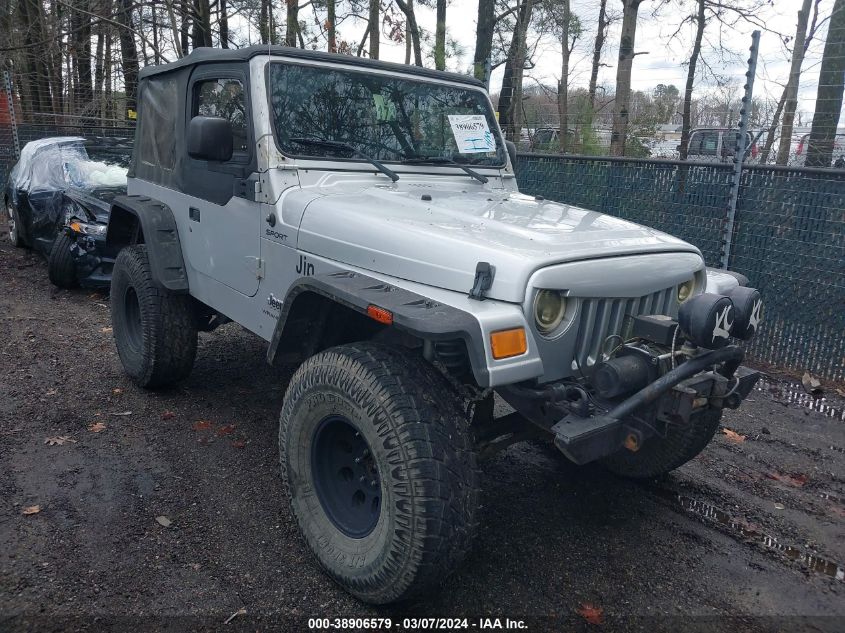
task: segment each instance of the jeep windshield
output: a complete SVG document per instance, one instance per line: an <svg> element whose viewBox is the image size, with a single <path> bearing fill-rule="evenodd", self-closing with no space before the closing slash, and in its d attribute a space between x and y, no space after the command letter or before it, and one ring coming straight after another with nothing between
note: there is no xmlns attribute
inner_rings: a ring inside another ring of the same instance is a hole
<svg viewBox="0 0 845 633"><path fill-rule="evenodd" d="M412 158L422 165L430 158L432 164L445 164L449 161L477 166L502 166L505 162L505 149L486 95L480 90L378 73L273 62L269 70L270 99L276 135L281 150L287 155L355 160L354 152L380 161L400 163ZM331 141L326 143L304 143L304 139Z"/></svg>

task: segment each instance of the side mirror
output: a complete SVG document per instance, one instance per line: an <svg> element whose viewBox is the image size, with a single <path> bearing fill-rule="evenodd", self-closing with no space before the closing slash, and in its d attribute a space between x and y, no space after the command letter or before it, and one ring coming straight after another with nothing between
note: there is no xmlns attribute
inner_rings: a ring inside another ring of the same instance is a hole
<svg viewBox="0 0 845 633"><path fill-rule="evenodd" d="M217 117L194 116L189 123L187 133L187 150L190 157L201 160L225 162L231 159L233 154L233 133L231 123L228 119Z"/></svg>
<svg viewBox="0 0 845 633"><path fill-rule="evenodd" d="M506 149L513 169L516 170L517 152L517 148L514 142L507 140L505 140Z"/></svg>

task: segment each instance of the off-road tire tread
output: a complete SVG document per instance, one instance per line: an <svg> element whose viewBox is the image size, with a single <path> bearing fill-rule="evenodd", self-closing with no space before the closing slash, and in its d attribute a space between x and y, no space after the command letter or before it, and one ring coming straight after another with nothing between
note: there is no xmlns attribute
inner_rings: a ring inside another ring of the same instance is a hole
<svg viewBox="0 0 845 633"><path fill-rule="evenodd" d="M648 479L660 476L683 465L698 455L712 439L719 427L722 413L722 409L709 409L693 417L687 425L673 424L668 425L666 438L654 436L645 441L639 451L634 452L624 449L609 457L602 460L603 465L616 475L636 479Z"/></svg>
<svg viewBox="0 0 845 633"><path fill-rule="evenodd" d="M390 414L393 436L397 438L401 462L395 465L414 478L407 511L402 513L415 528L407 539L412 543L401 554L401 560L394 559L389 573L384 570L362 581L348 577L343 569L326 565L315 555L319 563L330 577L352 594L367 602L381 604L403 600L416 596L443 580L467 556L478 530L479 472L468 421L460 398L440 372L412 351L371 343L359 343L336 347L311 357L297 370L288 387L280 419L280 454L282 475L290 500L292 496L288 478L285 440L295 402L312 385L349 377L373 389ZM303 535L308 536L299 517L293 512ZM313 554L316 544L308 542Z"/></svg>
<svg viewBox="0 0 845 633"><path fill-rule="evenodd" d="M143 346L143 361L138 368L127 367L124 360L124 368L140 387L152 389L170 386L186 378L192 370L197 350L197 327L189 295L172 293L156 285L153 280L145 244L123 248L116 259L113 270L110 300L113 331L117 348L123 362L121 341L118 335L120 312L123 308L122 293L118 292L124 270L134 288L141 306L142 315L146 314L149 318L142 322Z"/></svg>
<svg viewBox="0 0 845 633"><path fill-rule="evenodd" d="M60 288L69 289L77 287L79 284L76 274L76 265L71 250L73 243L73 239L63 231L58 234L54 241L48 259L48 276L51 283Z"/></svg>

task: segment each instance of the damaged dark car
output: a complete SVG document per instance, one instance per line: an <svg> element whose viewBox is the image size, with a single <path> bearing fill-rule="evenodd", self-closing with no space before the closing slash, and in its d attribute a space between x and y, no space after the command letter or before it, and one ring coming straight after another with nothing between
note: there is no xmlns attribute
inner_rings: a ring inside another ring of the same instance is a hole
<svg viewBox="0 0 845 633"><path fill-rule="evenodd" d="M47 258L50 281L60 287L107 287L110 282L114 256L106 247L106 234L112 198L126 192L126 175L131 153L131 140L110 138L53 137L30 142L22 149L20 159L11 172L4 194L4 200L10 240L14 246L31 248Z"/></svg>

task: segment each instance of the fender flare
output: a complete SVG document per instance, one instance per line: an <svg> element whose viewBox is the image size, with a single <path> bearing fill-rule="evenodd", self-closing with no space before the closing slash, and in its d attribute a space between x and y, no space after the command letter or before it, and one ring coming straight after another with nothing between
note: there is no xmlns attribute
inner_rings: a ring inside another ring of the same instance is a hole
<svg viewBox="0 0 845 633"><path fill-rule="evenodd" d="M284 300L267 353L268 363L273 364L285 327L286 322L296 298L305 293L314 293L363 314L367 314L367 308L372 305L388 310L393 314L392 326L422 339L431 341L460 339L464 341L474 376L479 386L484 387L489 386L490 381L481 326L476 318L467 312L432 300L410 291L353 271L339 271L300 278L291 285Z"/></svg>
<svg viewBox="0 0 845 633"><path fill-rule="evenodd" d="M173 213L167 205L146 196L124 195L113 198L106 239L107 247L117 252L122 248L138 241L138 227L146 246L153 280L156 285L173 292L187 293L189 286L177 226Z"/></svg>

